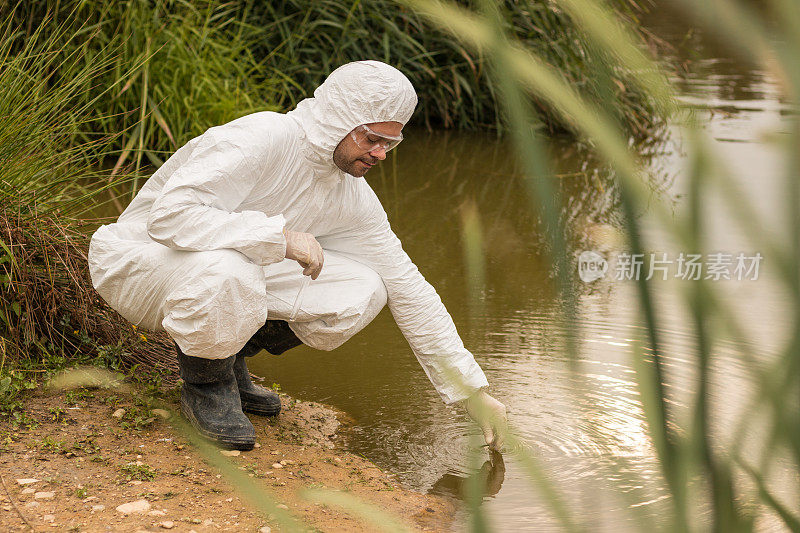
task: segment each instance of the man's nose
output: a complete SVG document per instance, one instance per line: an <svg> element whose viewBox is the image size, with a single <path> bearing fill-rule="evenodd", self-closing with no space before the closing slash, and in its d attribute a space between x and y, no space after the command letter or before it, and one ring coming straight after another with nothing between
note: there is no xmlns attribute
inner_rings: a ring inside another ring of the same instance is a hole
<svg viewBox="0 0 800 533"><path fill-rule="evenodd" d="M378 146L369 152L371 156L376 158L377 159L382 160L386 159L386 151L384 147L382 146Z"/></svg>

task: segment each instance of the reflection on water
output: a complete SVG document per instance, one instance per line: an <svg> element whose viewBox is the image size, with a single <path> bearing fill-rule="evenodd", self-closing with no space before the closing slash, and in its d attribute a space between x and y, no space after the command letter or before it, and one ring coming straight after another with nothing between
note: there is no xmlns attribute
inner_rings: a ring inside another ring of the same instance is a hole
<svg viewBox="0 0 800 533"><path fill-rule="evenodd" d="M543 464L569 502L596 532L628 530L632 511L645 509L657 516L667 500L653 447L647 433L631 363L635 344L646 339L632 284L608 279L581 285L578 372L571 372L563 350L564 340L537 213L531 208L508 146L488 136L414 131L383 166L372 169L367 178L381 199L404 246L447 305L464 340L486 372L494 394L508 405L510 421ZM548 531L556 529L546 507L510 453L506 460L470 449L469 438L479 432L458 407L443 405L419 367L386 308L361 334L330 354L301 347L276 358L265 355L252 362L253 370L293 395L336 405L356 420L346 436L348 448L393 471L412 488L460 498L471 476L477 476L487 498L483 506L502 530ZM677 48L687 67L677 81L689 101L700 104L718 149L777 234L782 230L779 181L782 169L776 153L763 141L762 131L780 131L783 107L767 75L747 69L738 62L705 54L705 44L696 34ZM731 441L734 421L752 392L737 350L747 350L753 357L766 359L786 334L782 314L787 306L766 271L758 281L730 282L723 290L746 322L751 344L744 346L722 340L713 347L712 426L721 444ZM619 199L612 179L586 152L571 144L552 145L563 202L562 211L576 249L617 250L621 244L618 231ZM678 422L692 403L694 335L681 302L679 280L654 284L667 379L666 391ZM685 152L678 131L672 128L659 136L667 141L640 148L649 164L653 195L671 204L679 217L686 189ZM466 203L475 203L488 248L478 307L471 304L469 276L462 258L460 208ZM709 198L705 206L711 248L756 253L716 198ZM646 244L655 251L679 252L642 212ZM660 17L660 33L672 42L681 43L680 25ZM479 472L469 472L470 454L481 453L484 463ZM773 517L760 518L759 530L775 530Z"/></svg>
<svg viewBox="0 0 800 533"><path fill-rule="evenodd" d="M505 476L505 463L502 454L494 451L489 451L489 457L477 471L468 475L451 472L446 473L436 481L430 489L429 493L455 498L459 500L466 500L469 496L469 492L472 486L477 485L483 498L495 496L501 489Z"/></svg>

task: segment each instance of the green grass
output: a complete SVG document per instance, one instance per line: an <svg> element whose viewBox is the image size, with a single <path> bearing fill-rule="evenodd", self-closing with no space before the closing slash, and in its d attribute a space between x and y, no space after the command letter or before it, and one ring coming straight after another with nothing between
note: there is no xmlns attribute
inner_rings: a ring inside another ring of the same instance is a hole
<svg viewBox="0 0 800 533"><path fill-rule="evenodd" d="M119 47L104 46L88 61L76 43L80 36L71 32L74 22L47 22L35 27L25 39L11 19L0 25L0 214L0 414L14 416L19 424L30 423L21 411L23 394L52 373L77 364L93 364L117 370L131 355L164 350L166 343L138 341L138 334L101 302L91 286L86 267L87 236L75 217L101 193L110 173L101 169L97 153L111 153L119 135L105 135L99 125L106 118L96 110L100 102L117 88L113 83L98 87L97 82L118 66Z"/></svg>
<svg viewBox="0 0 800 533"><path fill-rule="evenodd" d="M153 468L146 464L129 463L120 467L119 470L124 477L126 481L136 480L143 481L150 481L154 479L157 472Z"/></svg>
<svg viewBox="0 0 800 533"><path fill-rule="evenodd" d="M111 177L127 171L132 174L132 194L137 190L142 167L157 166L180 146L210 127L258 110L274 109L268 76L264 76L249 49L254 41L253 29L244 24L239 6L231 2L158 0L153 2L99 0L90 2L51 1L19 4L10 16L12 24L18 28L14 39L7 39L15 52L31 35L44 34L51 45L74 57L68 68L56 65L50 74L56 86L67 84L75 68L81 68L93 75L76 77L72 97L83 103L92 102L94 113L88 127L73 129L74 143L82 143L97 135L114 137L113 145L89 151L91 158L111 168ZM96 69L97 62L103 63L106 68ZM60 23L64 31L54 31ZM74 115L82 117L80 108Z"/></svg>
<svg viewBox="0 0 800 533"><path fill-rule="evenodd" d="M486 55L473 49L401 2L386 0L345 1L337 0L291 0L282 2L254 2L246 18L261 31L254 53L280 85L281 107L288 108L307 95L336 67L346 62L362 59L378 59L394 65L408 75L421 97L414 121L427 126L464 129L504 127L498 81L491 74ZM660 120L658 109L622 69L610 69L616 63L590 42L566 13L551 3L531 0L509 1L499 2L504 27L530 49L535 51L557 70L566 82L576 87L588 98L608 105L621 125L632 135L647 136L654 122ZM543 101L536 101L543 127L550 132L572 131L569 125ZM642 9L634 2L615 0L611 4L633 24Z"/></svg>
<svg viewBox="0 0 800 533"><path fill-rule="evenodd" d="M74 53L86 68L106 58L103 51L112 47L116 52L107 70L92 79L83 78L83 98L92 98L111 85L115 88L95 102L100 119L85 134L117 135L113 154L95 150L117 172L127 168L137 175L143 166L160 164L168 154L209 127L257 110L288 110L313 91L333 69L345 62L368 58L385 60L408 74L421 97L414 121L427 126L464 129L504 127L498 83L491 74L486 56L461 43L411 9L391 0L291 0L282 2L157 0L148 2L95 0L85 2L49 0L35 3L20 3L15 10L0 7L0 14L7 12L18 29L15 45L39 31L50 35L59 20L69 28L55 41L66 50ZM504 27L555 69L563 79L590 100L606 105L619 125L635 137L647 137L663 118L660 107L610 55L590 43L573 18L553 4L539 0L507 1L500 3ZM535 101L544 128L551 132L575 131L546 101ZM613 0L614 6L634 27L642 8L629 0ZM57 66L52 75L61 81L70 74Z"/></svg>

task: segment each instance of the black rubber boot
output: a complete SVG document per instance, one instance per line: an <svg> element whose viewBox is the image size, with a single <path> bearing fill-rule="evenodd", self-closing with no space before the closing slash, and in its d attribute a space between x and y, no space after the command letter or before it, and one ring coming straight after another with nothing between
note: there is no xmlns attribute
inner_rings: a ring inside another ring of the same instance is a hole
<svg viewBox="0 0 800 533"><path fill-rule="evenodd" d="M257 347L265 350L273 355L279 355L292 348L304 344L297 337L291 329L286 321L280 320L267 320L264 326L262 326L248 342L249 346Z"/></svg>
<svg viewBox="0 0 800 533"><path fill-rule="evenodd" d="M279 414L281 409L281 402L278 394L272 391L253 383L246 365L246 357L254 355L261 349L254 351L247 350L247 346L242 351L237 354L234 366L234 372L237 383L243 411L264 416L275 416Z"/></svg>
<svg viewBox="0 0 800 533"><path fill-rule="evenodd" d="M246 357L254 356L263 349L274 355L279 355L288 350L302 344L284 320L267 320L265 324L254 334L241 351L237 354L234 369L243 411L265 416L275 416L280 413L281 405L279 396L274 392L253 383L246 365Z"/></svg>
<svg viewBox="0 0 800 533"><path fill-rule="evenodd" d="M181 390L181 410L186 417L199 432L223 448L239 450L251 450L255 443L255 431L247 416L243 413L234 370L236 355L223 359L208 359L188 356L182 353L176 344L180 373L183 383Z"/></svg>

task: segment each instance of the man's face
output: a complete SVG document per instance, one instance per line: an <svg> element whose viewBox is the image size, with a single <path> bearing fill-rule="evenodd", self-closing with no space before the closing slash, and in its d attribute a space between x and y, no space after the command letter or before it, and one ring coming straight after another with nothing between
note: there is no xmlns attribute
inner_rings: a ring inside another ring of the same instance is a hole
<svg viewBox="0 0 800 533"><path fill-rule="evenodd" d="M352 135L348 133L337 146L333 154L333 159L336 166L345 172L356 177L363 177L369 169L378 162L386 158L386 151L379 145L372 150L368 149L384 140L357 126L352 132L358 141L354 140ZM399 136L403 127L402 123L391 121L366 124L376 134L394 137Z"/></svg>

